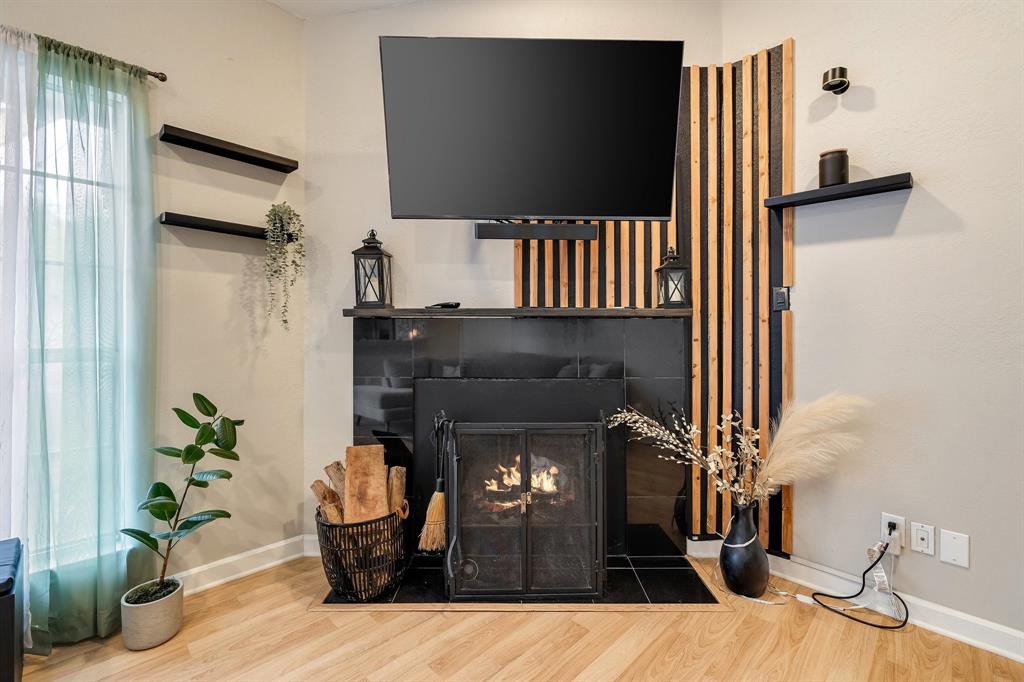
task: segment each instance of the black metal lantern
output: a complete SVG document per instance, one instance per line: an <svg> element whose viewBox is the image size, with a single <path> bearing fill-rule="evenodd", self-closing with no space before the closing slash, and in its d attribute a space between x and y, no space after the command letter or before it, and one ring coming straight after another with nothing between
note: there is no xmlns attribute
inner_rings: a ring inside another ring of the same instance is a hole
<svg viewBox="0 0 1024 682"><path fill-rule="evenodd" d="M656 270L658 281L658 308L681 308L690 306L689 293L689 268L683 264L673 247L669 247L661 265Z"/></svg>
<svg viewBox="0 0 1024 682"><path fill-rule="evenodd" d="M363 242L363 246L353 251L355 268L356 308L393 308L391 269L391 254L381 248L382 242L377 239L375 230L371 229Z"/></svg>

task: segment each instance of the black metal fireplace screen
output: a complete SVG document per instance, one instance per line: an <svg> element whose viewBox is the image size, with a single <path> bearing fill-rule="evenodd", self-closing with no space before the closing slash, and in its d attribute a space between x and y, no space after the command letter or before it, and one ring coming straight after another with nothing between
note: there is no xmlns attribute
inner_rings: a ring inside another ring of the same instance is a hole
<svg viewBox="0 0 1024 682"><path fill-rule="evenodd" d="M445 559L450 598L481 600L522 599L563 596L601 595L605 552L603 495L604 425L600 423L523 424L454 424L454 448L448 458L448 498L449 547Z"/></svg>

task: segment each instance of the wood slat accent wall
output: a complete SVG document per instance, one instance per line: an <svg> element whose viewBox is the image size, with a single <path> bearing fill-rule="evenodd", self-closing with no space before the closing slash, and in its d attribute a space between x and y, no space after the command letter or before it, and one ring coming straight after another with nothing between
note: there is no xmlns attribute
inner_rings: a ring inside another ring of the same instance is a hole
<svg viewBox="0 0 1024 682"><path fill-rule="evenodd" d="M598 226L598 239L590 243L566 241L526 241L515 243L515 305L558 307L656 306L655 270L669 247L675 248L690 265L693 303L690 418L700 425L707 447L720 441L714 427L722 414L736 411L768 441L769 422L792 395L792 312L771 309L771 289L793 284L793 208L783 212L781 222L762 205L766 197L793 191L793 39L725 65L684 67L680 92L680 130L672 215L669 221L605 221ZM686 472L689 515L688 530L691 537L706 538L726 531L733 513L731 498L718 493L702 471L695 469ZM768 551L785 555L792 550L792 490L786 488L758 511L759 536Z"/></svg>

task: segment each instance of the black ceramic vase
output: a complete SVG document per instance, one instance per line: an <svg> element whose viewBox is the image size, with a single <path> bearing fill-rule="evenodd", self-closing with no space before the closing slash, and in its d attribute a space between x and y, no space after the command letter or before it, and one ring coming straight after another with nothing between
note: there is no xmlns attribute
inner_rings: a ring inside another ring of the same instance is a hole
<svg viewBox="0 0 1024 682"><path fill-rule="evenodd" d="M769 575L769 564L767 555L759 540L753 518L754 504L736 507L728 535L723 542L720 554L720 564L723 577L728 588L735 593L748 597L757 598L764 594L767 588Z"/></svg>

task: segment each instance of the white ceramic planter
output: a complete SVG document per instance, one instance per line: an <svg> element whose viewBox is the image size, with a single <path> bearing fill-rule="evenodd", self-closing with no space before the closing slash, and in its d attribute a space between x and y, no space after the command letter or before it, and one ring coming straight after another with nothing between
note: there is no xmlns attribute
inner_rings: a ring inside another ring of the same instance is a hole
<svg viewBox="0 0 1024 682"><path fill-rule="evenodd" d="M156 601L143 604L128 604L123 595L121 602L122 635L125 647L131 650L143 650L157 646L171 639L181 628L183 608L183 588L180 580L177 589L170 594ZM141 585L157 582L153 580Z"/></svg>

